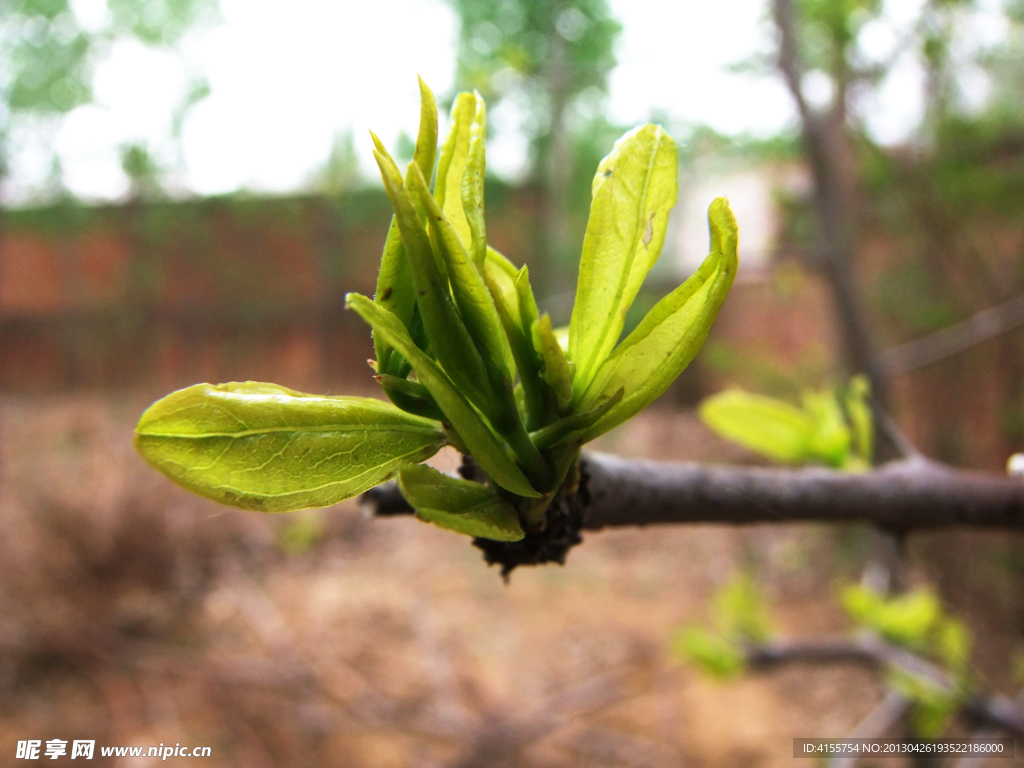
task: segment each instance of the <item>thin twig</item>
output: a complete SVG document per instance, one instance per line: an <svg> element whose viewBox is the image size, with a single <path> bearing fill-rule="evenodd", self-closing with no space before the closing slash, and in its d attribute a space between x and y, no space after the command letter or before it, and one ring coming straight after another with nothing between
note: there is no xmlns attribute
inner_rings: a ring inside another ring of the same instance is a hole
<svg viewBox="0 0 1024 768"><path fill-rule="evenodd" d="M850 662L881 669L896 668L928 681L942 690L955 693L957 685L944 670L916 654L886 642L872 635L862 635L851 638L831 638L815 641L789 641L781 640L753 646L747 652L748 663L752 669L768 669L790 663L831 664L839 662ZM973 695L961 704L959 712L961 717L971 723L995 728L1019 739L1024 739L1024 713L1010 698L995 694L987 696Z"/></svg>
<svg viewBox="0 0 1024 768"><path fill-rule="evenodd" d="M905 716L910 707L910 702L902 694L890 689L885 696L847 736L849 738L878 738L883 736L898 722ZM852 768L860 756L851 754L836 757L828 762L828 768Z"/></svg>
<svg viewBox="0 0 1024 768"><path fill-rule="evenodd" d="M969 319L925 337L911 341L884 352L881 356L880 365L881 371L886 377L891 378L925 367L957 355L994 337L1024 325L1024 294L997 306L980 311Z"/></svg>

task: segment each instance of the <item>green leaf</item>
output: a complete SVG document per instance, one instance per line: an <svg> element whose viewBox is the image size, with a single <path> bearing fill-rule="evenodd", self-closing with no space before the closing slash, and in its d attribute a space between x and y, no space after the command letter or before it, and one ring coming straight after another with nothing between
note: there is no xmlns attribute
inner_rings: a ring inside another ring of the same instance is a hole
<svg viewBox="0 0 1024 768"><path fill-rule="evenodd" d="M400 470L398 479L399 487L404 497L416 511L417 517L447 529L468 535L500 541L517 541L523 539L524 534L514 507L499 497L493 489L485 485L451 477L424 465L407 465Z"/></svg>
<svg viewBox="0 0 1024 768"><path fill-rule="evenodd" d="M475 92L475 114L469 133L469 142L464 175L462 181L461 193L464 212L471 237L471 245L469 249L473 262L480 271L484 268L487 248L484 215L485 146L486 132L486 108L484 100Z"/></svg>
<svg viewBox="0 0 1024 768"><path fill-rule="evenodd" d="M512 347L512 337L515 333L522 334L518 313L515 280L518 271L509 260L489 246L486 252L484 265L481 274L494 303L504 332L503 352L506 356L506 367L514 374L518 366Z"/></svg>
<svg viewBox="0 0 1024 768"><path fill-rule="evenodd" d="M797 464L806 462L811 454L810 447L815 431L814 419L803 410L780 400L752 394L739 390L729 390L705 399L699 407L699 415L706 425L719 435L781 462Z"/></svg>
<svg viewBox="0 0 1024 768"><path fill-rule="evenodd" d="M843 604L849 615L860 625L876 632L892 642L917 650L927 650L936 632L945 621L939 600L932 591L920 589L891 598L887 598L871 589L858 585L852 585L844 590L842 597ZM938 651L941 656L941 646Z"/></svg>
<svg viewBox="0 0 1024 768"><path fill-rule="evenodd" d="M936 654L950 672L956 675L960 675L964 673L970 658L970 653L972 640L970 631L963 622L954 618L946 618L940 625L935 633L934 648Z"/></svg>
<svg viewBox="0 0 1024 768"><path fill-rule="evenodd" d="M441 254L449 277L452 294L462 319L482 358L491 384L491 395L479 406L490 416L502 410L511 408L510 418L516 417L511 390L511 374L506 365L505 339L494 302L480 272L470 259L446 216L430 194L424 179L415 165L410 165L406 181L413 199L427 210L435 251Z"/></svg>
<svg viewBox="0 0 1024 768"><path fill-rule="evenodd" d="M396 316L407 327L411 327L416 306L415 292L412 277L397 221L393 216L386 238L380 266L374 300ZM438 122L436 101L432 92L420 77L421 110L420 121L414 158L418 166L428 174L432 172L437 148ZM403 376L408 372L408 364L401 360L383 340L374 338L375 353L378 363L378 371L383 374Z"/></svg>
<svg viewBox="0 0 1024 768"><path fill-rule="evenodd" d="M694 664L711 677L721 680L736 678L744 669L746 662L742 648L735 641L713 634L698 626L689 626L678 631L672 644L674 652L682 661Z"/></svg>
<svg viewBox="0 0 1024 768"><path fill-rule="evenodd" d="M399 170L385 153L375 150L374 155L379 165L388 195L394 208L411 271L417 302L431 348L444 369L475 404L490 402L491 394L484 363L453 302L446 277L440 270L428 237L410 194L404 186ZM412 170L404 183L414 185Z"/></svg>
<svg viewBox="0 0 1024 768"><path fill-rule="evenodd" d="M841 602L845 610L854 622L863 626L873 626L878 623L876 618L884 605L884 597L876 591L859 584L854 584L846 587L841 594Z"/></svg>
<svg viewBox="0 0 1024 768"><path fill-rule="evenodd" d="M887 670L885 677L886 684L912 702L911 721L913 734L920 738L935 738L945 730L960 704L960 691L941 687L931 680L896 667L892 667Z"/></svg>
<svg viewBox="0 0 1024 768"><path fill-rule="evenodd" d="M264 383L248 382L216 385L200 384L170 394L145 410L135 430L135 447L153 467L190 491L222 503L248 509L275 512L330 505L359 494L391 478L403 464L425 461L445 444L445 437L438 424L406 413L385 402L368 398L315 396Z"/></svg>
<svg viewBox="0 0 1024 768"><path fill-rule="evenodd" d="M931 634L942 616L941 606L937 597L931 592L925 589L919 589L886 601L884 606L878 614L874 628L887 638L895 642L909 647L921 649L927 645Z"/></svg>
<svg viewBox="0 0 1024 768"><path fill-rule="evenodd" d="M462 185L468 159L471 140L471 131L478 108L478 100L482 101L477 95L464 92L455 97L449 120L449 131L440 151L435 188L435 198L450 221L464 247L468 250L472 249L473 237L464 207L462 196Z"/></svg>
<svg viewBox="0 0 1024 768"><path fill-rule="evenodd" d="M413 160L429 180L433 173L437 153L438 131L438 113L436 101L434 94L421 77L418 77L421 105L420 123L414 153Z"/></svg>
<svg viewBox="0 0 1024 768"><path fill-rule="evenodd" d="M378 333L382 335L413 365L420 383L428 389L454 429L486 474L502 487L520 496L535 497L539 496L515 463L507 454L503 445L441 368L414 344L407 331L395 317L365 297L350 292L346 297L346 306L354 310Z"/></svg>
<svg viewBox="0 0 1024 768"><path fill-rule="evenodd" d="M527 408L527 428L533 431L557 416L553 393L542 377L544 363L539 350L535 345L532 331L534 324L539 321L539 314L529 277L528 267L524 265L516 274L514 283L516 294L516 312L519 324L513 346L513 353L519 348L516 358L517 365L526 396Z"/></svg>
<svg viewBox="0 0 1024 768"><path fill-rule="evenodd" d="M514 311L515 320L519 322L518 309L518 296L516 286L516 279L519 271L503 254L488 246L483 274L495 284L492 293L496 304L504 304ZM494 295L496 291L498 295Z"/></svg>
<svg viewBox="0 0 1024 768"><path fill-rule="evenodd" d="M694 275L655 305L637 327L599 368L590 385L577 403L580 409L591 408L620 389L624 390L623 400L587 432L585 439L592 439L634 416L663 394L700 349L731 286L738 266L736 222L726 200L718 197L709 208L711 252ZM576 393L581 374L578 367L573 387ZM570 348L574 341L570 330Z"/></svg>
<svg viewBox="0 0 1024 768"><path fill-rule="evenodd" d="M408 379L385 374L381 374L375 377L392 403L404 411L423 417L439 421L444 421L445 417L429 392L422 384Z"/></svg>
<svg viewBox="0 0 1024 768"><path fill-rule="evenodd" d="M582 413L574 413L562 418L547 426L533 432L530 435L537 448L543 450L559 443L566 443L579 440L581 436L588 428L599 420L622 399L623 391L619 390L616 394L593 410Z"/></svg>
<svg viewBox="0 0 1024 768"><path fill-rule="evenodd" d="M859 457L869 466L872 462L874 443L874 423L872 410L869 402L870 394L870 384L866 376L858 375L851 378L846 390L845 407L851 427L854 448Z"/></svg>
<svg viewBox="0 0 1024 768"><path fill-rule="evenodd" d="M819 392L804 392L803 401L804 410L811 415L815 425L809 448L812 457L834 468L840 468L846 466L850 457L850 432L841 409L832 391L827 390Z"/></svg>
<svg viewBox="0 0 1024 768"><path fill-rule="evenodd" d="M593 183L593 199L582 250L576 298L570 324L569 357L577 366L575 389L578 398L586 391L598 369L612 351L622 332L626 313L659 254L664 241L669 211L675 204L678 184L677 153L674 141L661 127L648 124L632 130L618 141L612 151L600 164Z"/></svg>
<svg viewBox="0 0 1024 768"><path fill-rule="evenodd" d="M761 593L750 574L743 574L732 579L715 594L716 617L721 629L726 636L758 643L768 640L771 632Z"/></svg>
<svg viewBox="0 0 1024 768"><path fill-rule="evenodd" d="M532 324L532 336L534 348L538 351L543 362L540 374L542 380L550 386L557 398L559 409L564 411L570 404L572 393L572 382L576 367L567 360L552 327L550 316L546 313Z"/></svg>
<svg viewBox="0 0 1024 768"><path fill-rule="evenodd" d="M532 291L529 286L528 273L523 273L497 251L488 247L484 270L484 278L497 310L519 378L527 429L536 430L545 421L546 409L546 387L540 378L541 360L534 349L529 329L522 320L520 306L522 286L528 305L532 298Z"/></svg>

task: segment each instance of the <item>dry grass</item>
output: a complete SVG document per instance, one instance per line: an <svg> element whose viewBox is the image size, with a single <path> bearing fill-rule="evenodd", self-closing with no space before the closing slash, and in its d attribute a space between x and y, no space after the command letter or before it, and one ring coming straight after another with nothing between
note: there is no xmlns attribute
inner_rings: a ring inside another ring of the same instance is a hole
<svg viewBox="0 0 1024 768"><path fill-rule="evenodd" d="M879 683L861 672L789 670L718 687L672 661L666 645L680 622L703 619L710 594L742 564L756 568L782 630L803 635L844 626L834 606L835 566L844 557L840 539L818 529L769 527L741 531L710 526L591 534L563 568L518 569L507 588L464 538L412 520L365 521L353 504L293 516L269 517L222 508L182 492L146 467L130 448L130 424L145 403L81 398L2 401L3 437L0 543L0 751L10 758L16 739L89 738L102 745L201 744L214 748L204 765L499 768L503 766L789 766L793 736L840 736L882 696ZM659 412L640 418L605 441L605 448L669 458L739 458L686 415Z"/></svg>

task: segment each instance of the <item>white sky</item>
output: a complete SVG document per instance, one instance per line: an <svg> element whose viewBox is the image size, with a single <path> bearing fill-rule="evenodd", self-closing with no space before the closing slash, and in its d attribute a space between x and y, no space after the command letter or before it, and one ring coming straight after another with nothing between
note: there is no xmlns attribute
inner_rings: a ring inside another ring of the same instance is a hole
<svg viewBox="0 0 1024 768"><path fill-rule="evenodd" d="M443 0L375 0L371 3L342 0L221 0L224 24L192 34L175 52L157 51L131 41L118 43L96 71L94 104L75 109L52 134L37 130L16 136L8 201L26 200L42 185L54 150L59 155L68 189L85 198L113 199L125 194L128 185L118 161L118 147L128 142L145 141L174 172L170 182L179 191L213 195L241 189L280 193L301 187L326 159L335 136L351 129L366 173L375 174L367 131L371 127L392 147L401 129L414 136L418 117L417 72L441 95L453 85L456 18ZM610 79L609 118L624 125L643 122L656 110L680 121L709 124L722 132L771 134L793 120L789 98L777 81L724 71L726 66L770 47L770 28L764 22L765 0L718 0L714 3L671 0L609 0L614 14L625 26L616 52L619 62ZM883 141L899 141L912 129L920 113L920 71L912 60L900 62L867 109L873 131ZM915 14L921 0L890 0L892 24L879 23L865 37L868 53L881 56L896 43L895 27ZM171 115L196 77L207 77L213 92L190 112L184 124L179 154L170 138ZM489 148L489 167L510 176L522 165L525 144L508 133ZM73 0L74 9L85 24L101 25L105 0Z"/></svg>

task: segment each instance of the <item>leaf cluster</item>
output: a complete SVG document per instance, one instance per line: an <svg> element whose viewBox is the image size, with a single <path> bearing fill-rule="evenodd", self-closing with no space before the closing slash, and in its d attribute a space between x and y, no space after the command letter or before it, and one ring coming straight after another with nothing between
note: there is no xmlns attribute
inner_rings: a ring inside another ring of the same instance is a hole
<svg viewBox="0 0 1024 768"><path fill-rule="evenodd" d="M721 680L733 679L746 669L746 645L765 642L772 635L763 597L750 574L742 574L729 581L718 590L714 598L713 624L711 629L693 623L678 630L671 644L676 657L686 663L692 663L709 676Z"/></svg>
<svg viewBox="0 0 1024 768"><path fill-rule="evenodd" d="M802 405L798 407L782 400L732 389L707 398L700 404L699 413L704 423L719 435L780 462L799 465L815 463L849 471L859 471L869 467L872 459L874 436L873 416L868 402L869 386L865 377L857 376L850 381L844 391L809 391L804 393Z"/></svg>
<svg viewBox="0 0 1024 768"><path fill-rule="evenodd" d="M924 588L892 597L888 597L861 585L851 585L842 592L842 602L846 611L859 626L882 637L888 641L939 662L948 673L954 685L946 686L904 669L890 668L885 673L886 683L912 702L911 718L917 736L934 737L941 733L969 691L968 665L971 647L971 635L964 622L945 614L938 598L931 590Z"/></svg>
<svg viewBox="0 0 1024 768"><path fill-rule="evenodd" d="M140 419L135 442L145 458L179 484L223 503L271 512L327 505L358 494L396 475L402 492L421 518L469 535L505 541L522 539L525 529L542 527L552 499L572 490L581 445L632 417L663 393L699 350L736 274L737 229L726 200L718 198L710 207L711 253L697 272L656 305L621 342L624 318L661 250L677 186L676 147L661 127L644 124L623 136L599 166L580 264L578 291L569 329L557 329L538 308L526 267L518 268L487 244L483 207L486 107L479 94L463 93L454 100L446 138L438 145L438 113L432 91L421 81L421 117L414 155L403 173L376 135L374 152L394 214L386 239L374 298L348 293L345 303L373 328L376 377L391 404L359 398L309 396L269 384L198 385L172 394L152 406ZM471 456L485 475L485 483L458 480L419 465L446 443Z"/></svg>

